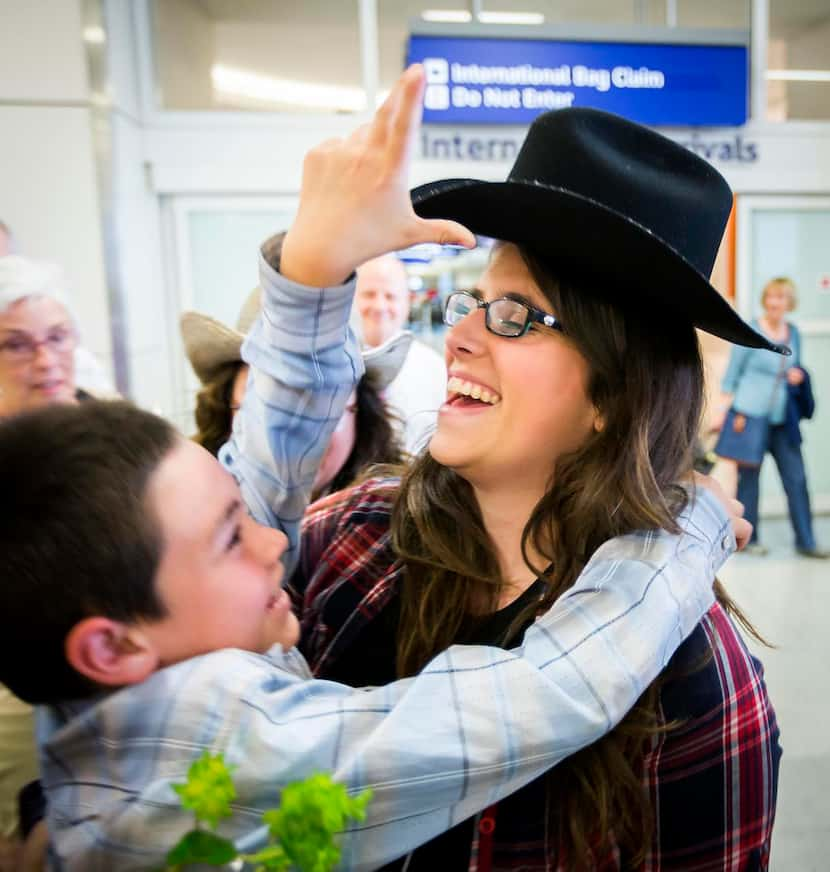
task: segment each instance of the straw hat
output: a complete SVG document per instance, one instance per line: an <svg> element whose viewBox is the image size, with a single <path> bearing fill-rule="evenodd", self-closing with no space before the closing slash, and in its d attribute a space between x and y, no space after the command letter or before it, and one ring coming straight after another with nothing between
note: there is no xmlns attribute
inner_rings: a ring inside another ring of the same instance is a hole
<svg viewBox="0 0 830 872"><path fill-rule="evenodd" d="M228 363L241 362L241 347L261 307L261 290L258 286L249 294L240 312L235 330L212 317L193 311L183 313L180 320L180 328L187 356L197 377L204 384L213 380L221 368ZM397 376L405 360L414 337L410 331L401 331L379 346L361 351L367 373L371 374L378 390L384 390Z"/></svg>

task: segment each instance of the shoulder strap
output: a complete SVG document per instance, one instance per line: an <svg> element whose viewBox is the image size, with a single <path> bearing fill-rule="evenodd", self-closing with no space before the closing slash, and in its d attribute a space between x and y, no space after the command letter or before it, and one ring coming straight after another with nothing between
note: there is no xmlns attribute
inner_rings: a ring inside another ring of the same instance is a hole
<svg viewBox="0 0 830 872"><path fill-rule="evenodd" d="M767 417L771 414L777 390L783 379L788 368L787 357L784 355L780 355L779 367L770 397L767 413ZM787 340L789 343L789 334Z"/></svg>

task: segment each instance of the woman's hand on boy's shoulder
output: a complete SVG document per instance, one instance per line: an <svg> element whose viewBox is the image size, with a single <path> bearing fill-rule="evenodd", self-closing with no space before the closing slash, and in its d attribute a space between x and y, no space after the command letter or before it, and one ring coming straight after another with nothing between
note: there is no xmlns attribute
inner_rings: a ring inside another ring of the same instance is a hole
<svg viewBox="0 0 830 872"><path fill-rule="evenodd" d="M717 498L729 518L739 551L743 549L749 541L753 528L751 523L743 518L745 508L742 502L728 496L720 483L710 475L704 475L698 472L693 472L693 478L695 487L705 488Z"/></svg>

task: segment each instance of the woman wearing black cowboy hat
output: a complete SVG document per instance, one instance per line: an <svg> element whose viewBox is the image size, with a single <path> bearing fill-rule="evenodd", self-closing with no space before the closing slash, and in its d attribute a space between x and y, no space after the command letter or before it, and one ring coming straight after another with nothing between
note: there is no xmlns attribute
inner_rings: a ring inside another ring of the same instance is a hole
<svg viewBox="0 0 830 872"><path fill-rule="evenodd" d="M615 535L673 528L684 504L703 402L703 370L695 327L744 345L786 352L743 323L708 281L733 198L726 183L704 160L637 124L594 110L576 109L541 115L533 125L506 183L453 180L422 186L411 194L415 212L423 219L449 219L497 240L487 268L475 287L451 294L446 304L448 392L430 448L401 476L373 480L324 500L307 517L293 593L303 606L304 650L316 674L356 685L377 685L414 672L451 642L516 644L539 612L568 589L591 556ZM768 864L780 752L775 716L766 694L760 663L749 654L733 622L758 635L719 584L717 601L628 717L607 736L477 818L464 821L392 867L410 869L766 869ZM352 211L371 233L359 189L352 190L324 148L305 164L304 190L326 190L326 172L339 173L341 221ZM323 286L347 274L347 253L331 250L304 273ZM390 205L387 224L411 220ZM319 219L333 208L321 192ZM611 542L611 562L627 558ZM315 224L311 211L294 226Z"/></svg>

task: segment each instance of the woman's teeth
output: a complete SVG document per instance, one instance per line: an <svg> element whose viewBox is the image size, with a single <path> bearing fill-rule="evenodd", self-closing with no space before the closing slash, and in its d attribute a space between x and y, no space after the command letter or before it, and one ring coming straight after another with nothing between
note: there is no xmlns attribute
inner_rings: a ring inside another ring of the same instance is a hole
<svg viewBox="0 0 830 872"><path fill-rule="evenodd" d="M481 402L494 405L500 401L499 395L480 386L453 376L448 381L448 392L451 394L457 394L470 397Z"/></svg>

